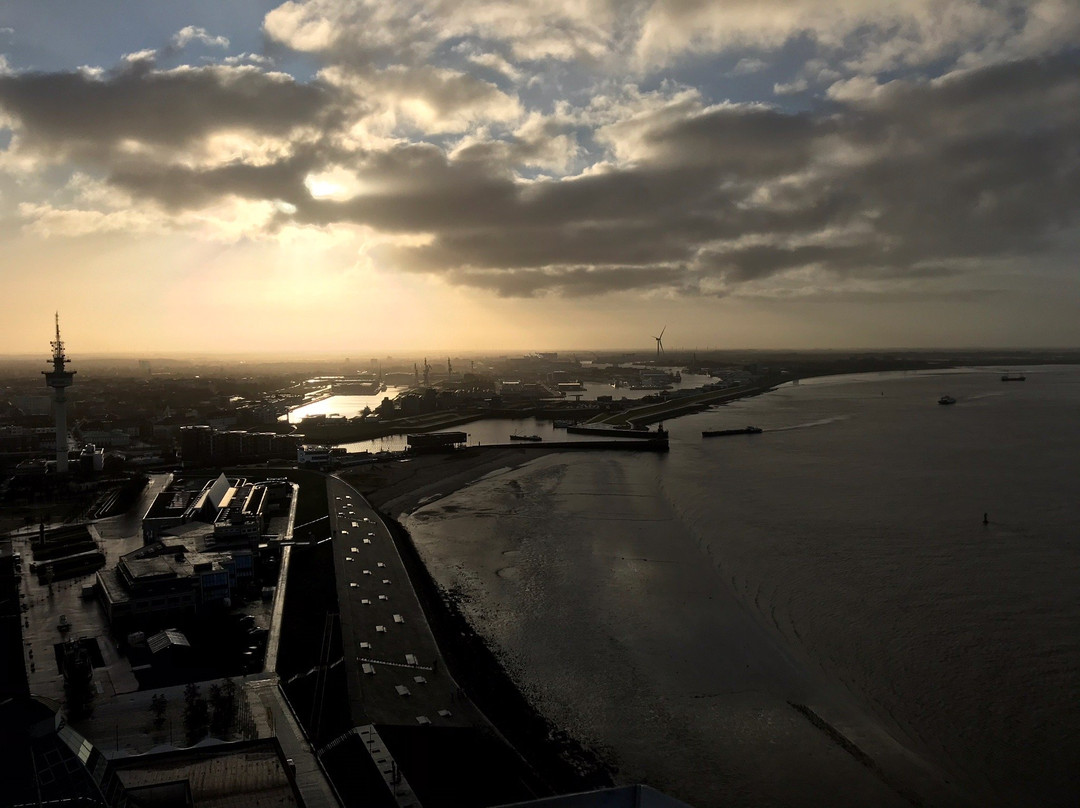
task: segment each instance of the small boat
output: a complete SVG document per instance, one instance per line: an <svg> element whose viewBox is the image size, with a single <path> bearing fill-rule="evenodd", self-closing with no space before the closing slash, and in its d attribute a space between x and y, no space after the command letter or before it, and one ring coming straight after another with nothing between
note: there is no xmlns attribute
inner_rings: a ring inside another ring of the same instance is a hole
<svg viewBox="0 0 1080 808"><path fill-rule="evenodd" d="M537 435L520 435L514 434L510 436L510 440L525 441L534 442L538 442L542 441L542 437Z"/></svg>
<svg viewBox="0 0 1080 808"><path fill-rule="evenodd" d="M1022 374L1009 374L1007 373L1001 376L1001 382L1024 381L1026 380L1026 376Z"/></svg>
<svg viewBox="0 0 1080 808"><path fill-rule="evenodd" d="M747 426L743 428L705 431L702 432L702 437L714 437L721 436L742 435L761 434L764 429L754 426Z"/></svg>
<svg viewBox="0 0 1080 808"><path fill-rule="evenodd" d="M955 404L957 400L953 397L948 395L944 395L937 401L941 405L950 405Z"/></svg>

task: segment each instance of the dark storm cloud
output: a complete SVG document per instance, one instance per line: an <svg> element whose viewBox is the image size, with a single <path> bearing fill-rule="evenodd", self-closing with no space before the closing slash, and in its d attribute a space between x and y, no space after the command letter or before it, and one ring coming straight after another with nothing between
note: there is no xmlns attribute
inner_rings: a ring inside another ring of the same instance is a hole
<svg viewBox="0 0 1080 808"><path fill-rule="evenodd" d="M816 120L808 114L789 114L762 107L725 106L708 112L677 120L649 132L645 139L658 162L679 165L705 164L736 171L743 175L770 175L798 169L810 158L809 150L817 139L832 128L829 120Z"/></svg>
<svg viewBox="0 0 1080 808"><path fill-rule="evenodd" d="M524 273L504 270L478 270L464 269L451 271L448 276L452 283L490 290L503 297L531 297L547 294L570 298L598 295L614 291L643 291L674 288L684 292L697 292L696 280L692 274L679 267L651 267L627 266L584 267L578 266Z"/></svg>
<svg viewBox="0 0 1080 808"><path fill-rule="evenodd" d="M1056 57L1020 61L952 74L934 81L905 80L878 86L868 79L839 84L817 108L793 114L758 105L682 103L599 126L582 120L611 151L612 161L573 178L523 180L515 172L543 152L543 140L565 135L566 124L539 126L542 137L478 137L455 152L423 141L360 149L327 136L362 104L327 89L248 69L203 68L162 73L138 67L101 78L75 74L0 76L0 107L19 122L21 136L104 156L99 163L113 184L174 209L204 206L223 196L283 200L294 207L293 220L304 225L364 224L385 232L428 235L424 246L382 246L378 259L402 270L442 274L452 283L485 287L503 295L585 295L632 288L714 293L810 267L840 278L933 282L992 257L1037 255L1062 230L1076 225L1080 206L1080 57L1075 50ZM116 150L126 138L178 151L219 130L238 130L285 136L298 127L321 126L318 143L295 143L286 156L253 164L243 160L202 168L187 162L138 162ZM355 172L364 189L346 201L311 198L304 178L335 166Z"/></svg>
<svg viewBox="0 0 1080 808"><path fill-rule="evenodd" d="M137 196L153 198L171 211L206 206L225 196L231 195L254 200L285 200L306 196L303 179L315 163L310 154L302 155L266 165L250 165L238 163L196 171L181 166L152 166L136 164L117 168L107 177L113 184Z"/></svg>
<svg viewBox="0 0 1080 808"><path fill-rule="evenodd" d="M758 107L725 107L666 121L640 134L645 156L630 167L571 180L498 188L496 206L465 204L438 217L408 218L419 209L397 198L386 225L434 232L431 244L386 251L399 266L432 272L459 268L450 278L489 285L500 293L587 292L639 288L641 279L627 268L655 269L659 283L687 292L698 288L702 277L735 284L806 267L822 268L839 276L928 280L956 274L953 264L973 259L1037 253L1058 230L1076 224L1080 197L1080 75L1075 55L966 72L942 81L889 85L864 98L840 101L813 114L790 115ZM591 274L559 270L583 264L594 267Z"/></svg>
<svg viewBox="0 0 1080 808"><path fill-rule="evenodd" d="M76 152L107 153L126 140L178 149L218 131L233 130L284 136L300 125L327 125L327 114L332 108L332 94L320 84L301 84L282 74L266 73L253 68L209 66L157 72L147 60L136 60L123 68L101 77L85 72L0 74L0 109L14 118L25 135L27 147L43 150L60 148Z"/></svg>

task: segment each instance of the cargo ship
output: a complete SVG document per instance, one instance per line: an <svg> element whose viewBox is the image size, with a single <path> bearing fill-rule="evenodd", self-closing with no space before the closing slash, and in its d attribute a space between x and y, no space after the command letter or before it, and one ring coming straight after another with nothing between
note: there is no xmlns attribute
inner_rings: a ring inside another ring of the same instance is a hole
<svg viewBox="0 0 1080 808"><path fill-rule="evenodd" d="M1026 376L1022 374L1005 374L1001 376L1001 382L1022 381L1026 381Z"/></svg>
<svg viewBox="0 0 1080 808"><path fill-rule="evenodd" d="M537 435L521 435L513 434L510 436L510 440L523 441L535 442L539 442L543 440L541 436Z"/></svg>
<svg viewBox="0 0 1080 808"><path fill-rule="evenodd" d="M743 428L718 430L702 431L702 437L711 437L741 435L760 434L763 432L762 428L754 426L747 426Z"/></svg>

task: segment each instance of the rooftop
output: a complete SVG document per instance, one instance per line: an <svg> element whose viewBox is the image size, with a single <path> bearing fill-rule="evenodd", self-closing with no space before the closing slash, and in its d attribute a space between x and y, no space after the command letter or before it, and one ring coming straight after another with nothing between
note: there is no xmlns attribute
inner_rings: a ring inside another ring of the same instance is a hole
<svg viewBox="0 0 1080 808"><path fill-rule="evenodd" d="M114 762L117 776L127 790L149 788L186 780L194 804L202 808L278 808L302 805L289 779L276 741L257 741L165 753L140 756Z"/></svg>

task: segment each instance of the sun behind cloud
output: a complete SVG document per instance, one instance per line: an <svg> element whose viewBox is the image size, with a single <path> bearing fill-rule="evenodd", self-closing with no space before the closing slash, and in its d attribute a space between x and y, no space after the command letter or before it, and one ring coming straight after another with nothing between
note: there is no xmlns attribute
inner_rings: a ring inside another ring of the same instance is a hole
<svg viewBox="0 0 1080 808"><path fill-rule="evenodd" d="M465 0L461 3L289 2L221 30L197 18L153 34L107 28L79 33L109 59L63 67L33 62L14 27L0 49L0 236L5 255L25 257L36 274L19 282L38 290L36 278L49 277L105 306L130 276L202 279L207 248L218 273L299 261L306 293L289 297L296 273L264 270L255 282L281 289L260 297L270 316L320 288L347 299L349 271L363 265L366 279L354 292L400 294L461 306L492 329L507 329L504 312L535 315L536 339L549 346L573 344L594 331L577 324L581 312L602 318L611 345L638 339L627 318L600 303L615 300L624 312L668 305L697 343L854 345L943 343L988 344L1016 338L1011 314L1025 311L1033 344L1080 340L1080 325L1061 305L1078 291L1070 256L1079 238L1080 9L1057 0L1014 5L968 0L885 5L864 0L742 3L590 0L570 3ZM100 250L112 273L87 285L71 258ZM955 307L952 318L920 318L921 300ZM289 314L296 341L313 346L331 342L303 330ZM409 326L439 336L430 313ZM286 249L290 234L305 234L306 251ZM833 325L837 315L853 325L846 340ZM761 313L782 306L789 316L778 321Z"/></svg>

